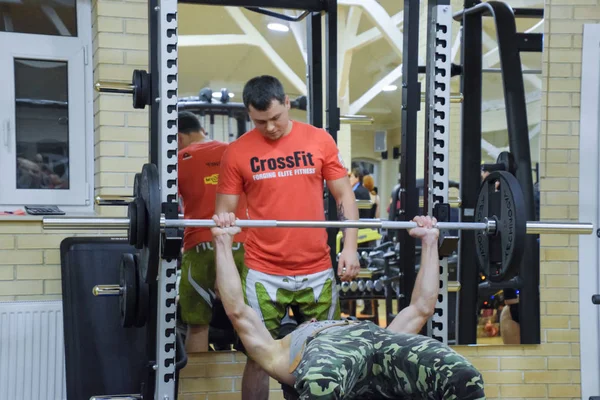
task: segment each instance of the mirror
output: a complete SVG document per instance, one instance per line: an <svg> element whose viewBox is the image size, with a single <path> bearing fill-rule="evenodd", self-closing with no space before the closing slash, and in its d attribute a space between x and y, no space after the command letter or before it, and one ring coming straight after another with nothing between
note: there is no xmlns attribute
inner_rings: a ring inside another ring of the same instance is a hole
<svg viewBox="0 0 600 400"><path fill-rule="evenodd" d="M352 168L360 167L364 176L372 175L378 188L381 218L390 218L387 208L391 203L393 190L399 179L401 124L401 116L398 105L402 103L401 93L398 89L403 81L399 77L356 112L375 116L375 124L370 128L351 126L351 146ZM500 153L509 149L505 102L494 20L484 17L482 37L483 70L482 97L482 163L495 164ZM487 289L488 278L480 273L476 310L477 318L471 332L474 338L470 345L520 344L519 307L521 289L502 286ZM521 52L528 123L528 129L535 207L539 216L539 178L541 111L541 81L542 53L538 51ZM368 46L354 51L349 104L355 104L374 82L393 72L401 60L394 55L390 45L384 41L375 41ZM452 103L450 107L449 172L449 201L451 205L451 220L458 221L459 215L461 164L461 103ZM397 313L395 295L392 302L383 298L372 301L353 298L353 285L341 290L342 309L346 314L360 318L377 318L380 323L385 324L386 307L392 307L386 312ZM458 344L459 321L459 293L451 291L448 295L447 307L448 315L447 335L449 344ZM424 103L421 103L417 128L417 178L422 180L424 173L424 132L425 120ZM383 269L384 262L380 256L368 257L367 241L360 251L363 255L364 279L370 280L373 272ZM543 34L544 28L542 18L517 18L517 32ZM447 257L448 282L458 281L460 269L457 250ZM451 94L461 93L460 75L451 78ZM382 132L385 136L387 145L383 150L377 148L376 136ZM389 2L381 2L390 16L399 11ZM377 232L382 236L375 241L376 247L390 239L386 232ZM460 24L456 21L452 27L452 38L459 38ZM455 47L454 63L461 64L460 46ZM544 1L531 5L531 8L544 9ZM421 49L426 49L426 39L423 34L420 38ZM422 89L425 85L425 74L420 74ZM421 4L421 13L427 13L426 5ZM422 182L420 192L422 205ZM397 245L391 242L391 249ZM373 77L373 82L366 78Z"/></svg>
<svg viewBox="0 0 600 400"><path fill-rule="evenodd" d="M305 23L289 24L288 30L273 30L267 27L273 18L243 9L187 4L179 4L179 52L178 67L180 110L187 109L197 114L209 137L217 141L231 142L254 127L245 112L241 98L243 86L249 78L265 74L278 76L292 102L306 95L306 39ZM393 44L383 38L379 29L371 19L363 17L350 22L349 13L352 7L339 6L338 35L354 35L354 40L340 41L338 62L339 104L341 115L366 115L375 121L370 125L342 125L338 134L338 147L351 175L357 168L369 187L360 195L374 204L360 211L361 218L389 218L390 207L395 208L394 197L399 181L399 164L401 160L401 68L402 58ZM391 250L401 254L391 233L379 230L363 230L359 240L359 253L363 268L357 281L339 286L342 315L371 320L382 326L387 325L387 316L398 313L397 302L383 294L382 279L385 272L398 274L397 267L386 265L383 254ZM483 35L483 64L486 71L483 76L482 163L494 163L499 153L507 149L508 141L505 107L494 23L490 18L484 18ZM477 304L476 344L497 345L518 340L503 333L504 317L518 300L519 290L510 293L500 288L493 290L480 290ZM522 52L527 108L533 181L538 182L539 150L539 133L541 125L541 52ZM460 173L461 103L451 103L449 178L452 183L449 192L452 219L458 219ZM234 350L236 339L230 324L217 300L213 306L206 351ZM269 57L257 47L244 42L222 44L223 35L245 35L236 23L244 19L257 29L261 47L269 46L268 54L277 54L277 58ZM448 298L448 344L456 344L458 292L450 291ZM417 178L423 179L423 163L425 115L422 102L418 118ZM517 28L519 32L543 33L543 21L536 18L519 18ZM401 22L402 1L379 1L386 13L398 26ZM456 251L448 257L448 281L458 281L460 268ZM307 112L292 106L291 115L296 120L307 121ZM452 77L451 93L461 93L460 76ZM460 24L454 21L451 35L457 41ZM190 330L179 314L179 328L184 334ZM455 47L454 63L460 64L460 45ZM421 29L421 48L425 48L426 38ZM421 3L421 14L428 12L426 2ZM391 282L391 291L397 293L397 283ZM341 237L335 244L341 251ZM193 106L197 101L204 102L203 106ZM423 89L425 74L420 74ZM531 8L544 8L541 3ZM385 77L386 87L380 84ZM480 275L481 283L487 279Z"/></svg>
<svg viewBox="0 0 600 400"><path fill-rule="evenodd" d="M490 18L484 18L483 84L482 153L482 163L494 164L501 152L509 150L508 135L506 123L506 112L502 87L502 77L498 70L500 66L497 48L495 27ZM519 303L523 289L508 284L504 286L500 285L493 288L486 288L487 277L480 272L480 289L478 294L477 333L477 344L496 345L521 343ZM540 137L542 110L542 52L520 52L522 64L526 104L532 176L536 214L536 219L539 219L539 183ZM542 18L517 18L517 32L540 34L544 33L544 23ZM544 9L544 2L540 0L539 4L531 5L531 8ZM482 177L487 174L483 170ZM539 240L537 244L539 250Z"/></svg>

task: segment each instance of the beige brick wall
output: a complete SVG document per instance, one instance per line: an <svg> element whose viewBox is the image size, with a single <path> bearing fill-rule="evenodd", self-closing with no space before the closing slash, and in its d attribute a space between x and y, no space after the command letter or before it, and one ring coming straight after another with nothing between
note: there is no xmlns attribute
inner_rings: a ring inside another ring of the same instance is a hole
<svg viewBox="0 0 600 400"><path fill-rule="evenodd" d="M134 176L148 159L148 110L133 110L131 95L97 94L94 102L95 184L96 194L131 194ZM103 80L115 80L131 82L131 77L134 69L148 69L147 5L145 1L116 1L96 0L93 4L93 41L94 81ZM118 207L104 207L97 210L100 215L123 215L126 209Z"/></svg>

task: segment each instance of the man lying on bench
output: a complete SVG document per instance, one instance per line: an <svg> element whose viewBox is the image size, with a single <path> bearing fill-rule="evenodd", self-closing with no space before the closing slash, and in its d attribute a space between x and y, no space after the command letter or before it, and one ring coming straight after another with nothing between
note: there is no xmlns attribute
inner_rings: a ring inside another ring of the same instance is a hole
<svg viewBox="0 0 600 400"><path fill-rule="evenodd" d="M434 311L439 289L438 231L435 227L436 220L429 217L414 217L418 227L410 230L410 235L422 240L421 266L415 282L410 305L402 310L385 330L369 321L307 321L281 340L273 339L254 310L245 304L241 283L232 253L232 237L241 230L231 223L236 218L231 214L213 217L221 227L212 229L215 246L217 276L216 283L225 310L240 338L249 357L255 360L269 375L283 384L294 387L300 399L364 399L373 398L448 399L485 399L482 377L478 370L462 356L438 341L418 334Z"/></svg>

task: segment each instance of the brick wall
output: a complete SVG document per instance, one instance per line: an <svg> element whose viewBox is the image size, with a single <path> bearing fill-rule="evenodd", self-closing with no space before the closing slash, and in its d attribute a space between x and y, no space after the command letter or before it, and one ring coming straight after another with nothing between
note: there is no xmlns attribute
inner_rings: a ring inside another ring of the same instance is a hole
<svg viewBox="0 0 600 400"><path fill-rule="evenodd" d="M148 159L148 111L133 109L131 95L97 94L94 102L95 184L96 194L131 194L134 176ZM93 39L94 81L103 80L115 80L131 82L133 69L148 69L147 3L143 1L116 1L96 0L93 4ZM123 215L126 209L118 207L104 207L97 210L101 215Z"/></svg>

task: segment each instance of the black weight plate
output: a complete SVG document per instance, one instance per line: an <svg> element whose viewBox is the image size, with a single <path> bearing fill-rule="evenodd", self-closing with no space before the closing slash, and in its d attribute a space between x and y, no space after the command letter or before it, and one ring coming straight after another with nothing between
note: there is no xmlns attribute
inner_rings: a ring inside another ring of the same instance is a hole
<svg viewBox="0 0 600 400"><path fill-rule="evenodd" d="M513 176L516 174L517 166L513 156L511 152L504 151L499 154L495 163L504 165L504 171L511 173Z"/></svg>
<svg viewBox="0 0 600 400"><path fill-rule="evenodd" d="M136 173L134 177L133 191L133 195L134 197L138 197L140 193L141 173Z"/></svg>
<svg viewBox="0 0 600 400"><path fill-rule="evenodd" d="M143 81L140 70L134 70L133 73L132 79L133 93L132 97L133 101L133 109L143 109L145 105L143 99Z"/></svg>
<svg viewBox="0 0 600 400"><path fill-rule="evenodd" d="M147 105L151 105L151 95L150 90L151 82L150 75L145 70L141 70L140 73L142 85L142 90L140 96L140 102L141 108L143 108Z"/></svg>
<svg viewBox="0 0 600 400"><path fill-rule="evenodd" d="M144 282L144 278L141 274L141 271L139 267L139 256L135 256L137 291L137 303L136 311L134 327L142 327L146 324L148 312L149 302L149 291L148 284Z"/></svg>
<svg viewBox="0 0 600 400"><path fill-rule="evenodd" d="M130 253L123 253L120 266L120 284L122 292L119 298L119 302L121 318L121 323L124 328L132 327L135 321L137 304L136 304L138 295L137 294L136 270L135 266L134 255Z"/></svg>
<svg viewBox="0 0 600 400"><path fill-rule="evenodd" d="M475 247L477 254L477 260L479 267L489 281L498 282L512 278L518 273L523 253L526 234L526 227L525 200L518 180L510 173L503 171L494 171L484 181L481 186L477 201L475 218L476 222L483 222L487 219L496 221L497 228L495 234L489 235L483 230L475 232Z"/></svg>
<svg viewBox="0 0 600 400"><path fill-rule="evenodd" d="M135 200L128 204L128 213L127 213L129 220L128 236L128 240L129 244L134 245L137 243L137 234L138 230L137 227L138 223L137 212L137 205Z"/></svg>
<svg viewBox="0 0 600 400"><path fill-rule="evenodd" d="M147 218L147 212L144 200L140 197L136 197L134 201L136 205L137 216L136 216L138 224L137 225L136 234L137 242L132 244L138 249L143 249L146 240Z"/></svg>
<svg viewBox="0 0 600 400"><path fill-rule="evenodd" d="M141 196L146 206L147 217L145 245L140 254L140 267L142 271L142 275L146 283L151 283L156 280L158 272L160 260L160 251L161 229L160 223L161 211L160 182L157 167L153 164L145 164L143 167L140 187L141 191Z"/></svg>

